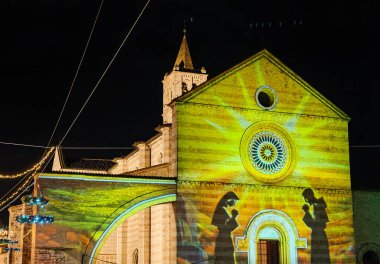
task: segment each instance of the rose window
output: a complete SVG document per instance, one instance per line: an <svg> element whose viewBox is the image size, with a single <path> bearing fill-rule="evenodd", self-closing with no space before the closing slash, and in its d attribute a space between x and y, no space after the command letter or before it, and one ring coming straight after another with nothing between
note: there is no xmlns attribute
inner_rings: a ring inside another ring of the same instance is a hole
<svg viewBox="0 0 380 264"><path fill-rule="evenodd" d="M254 167L259 171L265 174L273 174L280 171L285 166L287 155L286 148L282 139L273 132L261 132L253 136L249 144L248 151L248 155L251 162Z"/></svg>

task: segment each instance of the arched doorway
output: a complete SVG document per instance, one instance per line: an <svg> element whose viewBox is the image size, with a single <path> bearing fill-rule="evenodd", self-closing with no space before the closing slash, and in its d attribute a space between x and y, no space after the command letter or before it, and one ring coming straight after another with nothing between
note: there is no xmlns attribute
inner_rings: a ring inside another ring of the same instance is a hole
<svg viewBox="0 0 380 264"><path fill-rule="evenodd" d="M297 230L291 218L281 211L272 209L264 210L259 212L252 217L247 227L245 236L236 238L236 245L243 244L248 246L244 249L237 248L235 252L248 252L248 263L266 263L264 264L270 263L293 264L298 262L297 255L297 248L307 248L307 238L299 238ZM239 242L240 239L242 243Z"/></svg>
<svg viewBox="0 0 380 264"><path fill-rule="evenodd" d="M280 262L281 249L280 244L282 239L282 235L278 231L277 229L270 226L266 226L259 232L257 244L257 263L262 264L268 264L266 263L275 264L279 264Z"/></svg>

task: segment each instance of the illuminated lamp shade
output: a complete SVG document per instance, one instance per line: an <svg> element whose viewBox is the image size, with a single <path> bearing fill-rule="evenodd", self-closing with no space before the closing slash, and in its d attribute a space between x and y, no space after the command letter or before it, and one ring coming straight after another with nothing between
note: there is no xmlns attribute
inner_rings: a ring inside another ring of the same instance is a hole
<svg viewBox="0 0 380 264"><path fill-rule="evenodd" d="M8 247L4 248L5 253L6 252L10 252L13 251L20 252L21 251L20 248L11 248Z"/></svg>
<svg viewBox="0 0 380 264"><path fill-rule="evenodd" d="M47 199L43 196L39 196L37 197L29 195L28 196L24 196L22 199L23 203L27 204L31 206L37 205L39 207L43 207L48 204L48 199Z"/></svg>
<svg viewBox="0 0 380 264"><path fill-rule="evenodd" d="M7 247L5 248L4 249L5 252L9 252L14 251L19 252L22 250L18 248L9 248Z"/></svg>
<svg viewBox="0 0 380 264"><path fill-rule="evenodd" d="M9 239L0 239L0 245L11 244L16 244L19 242L17 241L13 241Z"/></svg>
<svg viewBox="0 0 380 264"><path fill-rule="evenodd" d="M54 222L54 218L53 216L43 215L17 215L15 218L17 222L24 224L40 224L40 225L53 223Z"/></svg>
<svg viewBox="0 0 380 264"><path fill-rule="evenodd" d="M252 175L256 180L267 183L272 183L280 181L289 175L294 169L295 163L296 161L295 148L290 136L284 129L277 125L270 122L260 122L254 124L247 128L242 137L240 145L240 154L243 165L250 175Z"/></svg>

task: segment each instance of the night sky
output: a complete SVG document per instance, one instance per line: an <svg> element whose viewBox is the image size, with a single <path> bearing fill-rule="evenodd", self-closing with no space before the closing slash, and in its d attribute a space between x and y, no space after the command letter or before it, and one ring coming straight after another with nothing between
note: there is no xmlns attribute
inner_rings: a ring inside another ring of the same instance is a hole
<svg viewBox="0 0 380 264"><path fill-rule="evenodd" d="M161 123L162 101L162 81L164 74L172 69L182 37L183 22L186 18L187 38L195 68L205 67L211 78L265 48L352 118L349 127L352 183L354 188L380 188L380 171L377 166L380 159L380 147L378 120L378 101L380 97L379 51L380 47L379 26L379 0L356 1L339 0L331 1L281 1L277 0L255 1L233 1L229 0L207 1L152 0L143 14L121 51L75 124L63 142L63 147L130 147L134 141L146 140L155 134L154 128ZM53 0L6 0L0 2L0 87L1 91L0 118L1 122L0 141L37 145L47 144L68 92L101 1L67 0L63 1ZM139 0L117 1L105 0L82 67L59 126L51 144L56 145L64 135L142 9L146 2ZM39 161L44 149L4 145L0 144L0 173L11 173L22 171ZM77 151L77 157L108 158L126 155L130 150L117 150ZM15 182L1 180L0 194L5 194ZM6 208L1 214L5 222L7 212Z"/></svg>

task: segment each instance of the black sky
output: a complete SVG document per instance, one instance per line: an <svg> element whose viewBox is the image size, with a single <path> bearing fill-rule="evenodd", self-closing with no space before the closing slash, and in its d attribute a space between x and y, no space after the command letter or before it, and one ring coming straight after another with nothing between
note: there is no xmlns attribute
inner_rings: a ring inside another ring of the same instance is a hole
<svg viewBox="0 0 380 264"><path fill-rule="evenodd" d="M377 0L355 1L340 0L330 1L279 0L263 1L206 1L152 0L109 71L65 140L62 146L126 147L139 140L146 140L155 133L154 128L161 123L162 91L161 81L165 73L170 71L174 63L182 37L183 19L187 19L188 42L195 67L204 66L212 77L265 48L345 112L352 118L349 126L352 182L355 188L380 188L380 172L376 165L380 160L380 148L358 148L353 146L380 145L378 122L378 104L380 80L377 62L379 58L379 4ZM0 141L40 145L46 145L62 107L96 14L100 1L70 0L38 0L34 1L7 0L0 2L0 87L1 91L0 118L1 122ZM63 136L131 26L146 2L141 0L117 1L105 0L96 28L76 84L52 144L57 144ZM21 147L0 145L0 173L9 173L21 171L38 161L44 150ZM88 157L110 157L126 155L127 150L86 153ZM14 182L2 181L0 193L5 193Z"/></svg>

